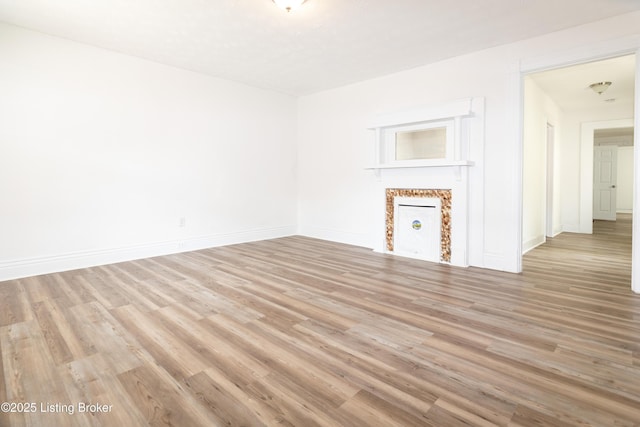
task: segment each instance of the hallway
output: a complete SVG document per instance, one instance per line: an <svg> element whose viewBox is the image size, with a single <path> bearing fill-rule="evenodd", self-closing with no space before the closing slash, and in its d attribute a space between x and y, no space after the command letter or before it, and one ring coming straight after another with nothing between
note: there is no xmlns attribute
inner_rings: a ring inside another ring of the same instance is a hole
<svg viewBox="0 0 640 427"><path fill-rule="evenodd" d="M549 277L545 283L559 290L583 289L592 291L630 294L632 233L632 214L617 214L617 221L594 221L594 231L593 235L570 233L563 233L553 238L525 255L523 260L524 276L539 278L553 272L553 281ZM539 287L543 284L538 282L535 286Z"/></svg>

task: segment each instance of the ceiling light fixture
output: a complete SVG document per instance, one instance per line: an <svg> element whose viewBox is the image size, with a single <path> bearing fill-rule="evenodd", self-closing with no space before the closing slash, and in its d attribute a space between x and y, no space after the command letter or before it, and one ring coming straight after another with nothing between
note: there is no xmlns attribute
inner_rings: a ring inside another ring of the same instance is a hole
<svg viewBox="0 0 640 427"><path fill-rule="evenodd" d="M298 8L307 0L273 0L274 3L279 7L289 12Z"/></svg>
<svg viewBox="0 0 640 427"><path fill-rule="evenodd" d="M605 91L611 86L612 82L608 81L603 81L605 82L600 82L594 83L588 86L592 89L592 90L600 95Z"/></svg>

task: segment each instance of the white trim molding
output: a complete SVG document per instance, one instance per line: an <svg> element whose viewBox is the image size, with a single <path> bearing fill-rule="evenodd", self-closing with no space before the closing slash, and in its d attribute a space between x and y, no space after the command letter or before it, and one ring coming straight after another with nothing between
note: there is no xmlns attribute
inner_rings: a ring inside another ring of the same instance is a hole
<svg viewBox="0 0 640 427"><path fill-rule="evenodd" d="M636 86L635 95L634 122L635 133L634 131L634 148L633 152L634 158L634 177L632 228L632 280L631 287L633 292L640 294L640 212L640 146L640 138L638 135L640 127L640 91L638 90L640 83L640 40L636 46L635 88Z"/></svg>

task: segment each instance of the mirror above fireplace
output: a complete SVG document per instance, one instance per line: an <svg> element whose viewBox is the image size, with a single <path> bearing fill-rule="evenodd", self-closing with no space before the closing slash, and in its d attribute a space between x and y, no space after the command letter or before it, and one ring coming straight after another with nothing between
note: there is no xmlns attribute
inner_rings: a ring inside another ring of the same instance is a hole
<svg viewBox="0 0 640 427"><path fill-rule="evenodd" d="M369 127L376 132L375 149L375 164L371 169L442 166L469 166L473 164L468 157L470 140L469 124L473 116L472 99L463 99L435 108L411 110L411 111L380 116L374 126Z"/></svg>

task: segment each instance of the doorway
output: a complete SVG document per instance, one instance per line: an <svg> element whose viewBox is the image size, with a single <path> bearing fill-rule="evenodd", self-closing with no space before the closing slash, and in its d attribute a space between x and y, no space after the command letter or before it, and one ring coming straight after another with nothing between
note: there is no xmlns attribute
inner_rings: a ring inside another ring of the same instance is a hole
<svg viewBox="0 0 640 427"><path fill-rule="evenodd" d="M614 145L594 145L593 188L593 209L592 214L593 220L615 221L617 210L617 173L618 147Z"/></svg>
<svg viewBox="0 0 640 427"><path fill-rule="evenodd" d="M633 213L633 174L634 168L633 149L634 129L631 122L629 127L620 127L596 129L593 136L594 140L594 178L593 199L594 203L593 220L616 221L620 215Z"/></svg>
<svg viewBox="0 0 640 427"><path fill-rule="evenodd" d="M617 127L634 126L635 82L637 71L635 54L592 62L584 62L578 65L552 69L544 72L523 74L524 97L523 108L523 134L522 254L531 249L534 226L538 244L544 243L547 237L555 235L554 227L558 226L560 232L593 233L594 181L594 130L603 129L613 121ZM546 131L545 156L535 155L535 150L541 150L542 138L538 138L537 147L531 140L528 130L540 127L542 117ZM604 95L589 90L590 82L609 80L605 75L612 76L611 90ZM536 214L531 208L537 206L539 211L540 203L532 203L536 198L545 205L543 216L532 221ZM536 180L544 183L544 192L541 198L540 189L530 184ZM573 86L576 90L571 95L566 89ZM632 288L640 293L640 279L638 285ZM555 224L555 218L559 218L559 224ZM615 216L616 207L611 208ZM538 170L531 176L532 169Z"/></svg>
<svg viewBox="0 0 640 427"><path fill-rule="evenodd" d="M604 133L625 133L628 135L623 138L629 146L634 146L633 141L634 135L633 131L634 125L634 119L623 119L619 120L610 120L582 123L581 128L580 167L582 171L580 182L580 225L577 232L589 234L593 233L594 207L594 151L596 144L596 135ZM608 142L622 141L616 137L614 141L610 140ZM631 167L635 170L635 165ZM633 183L630 184L633 188Z"/></svg>

